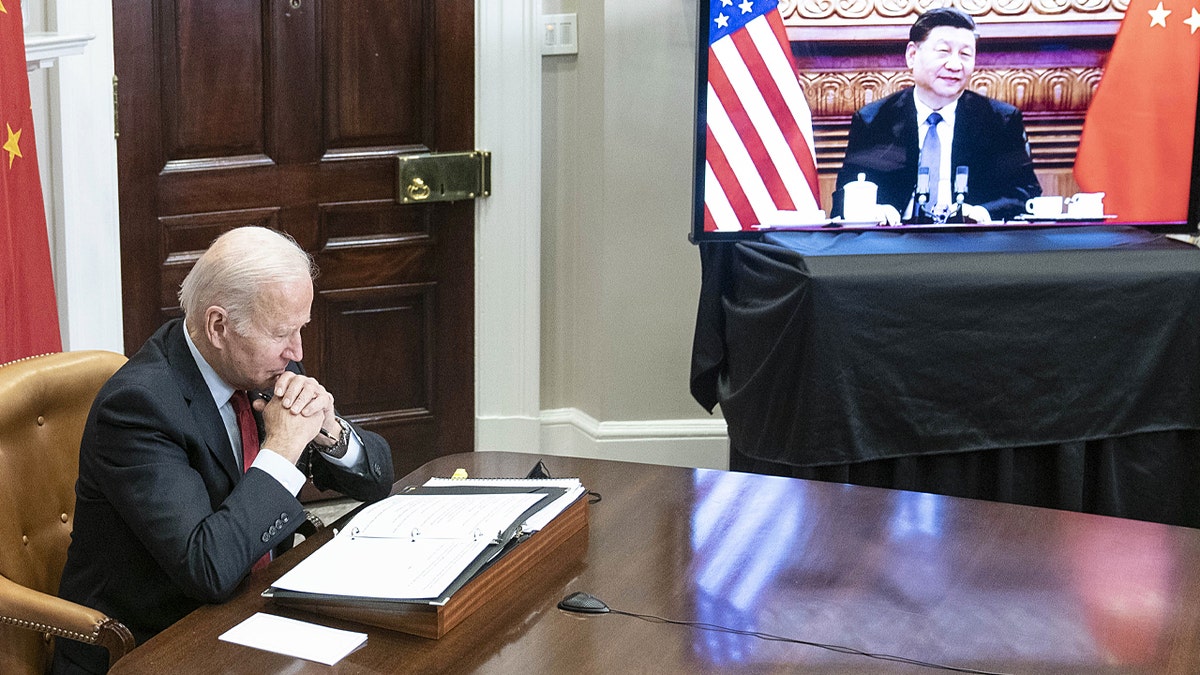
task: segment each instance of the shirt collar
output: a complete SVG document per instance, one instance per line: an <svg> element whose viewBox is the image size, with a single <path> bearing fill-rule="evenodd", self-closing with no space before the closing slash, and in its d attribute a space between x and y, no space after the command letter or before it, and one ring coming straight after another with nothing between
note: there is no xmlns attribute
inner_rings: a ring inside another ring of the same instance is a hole
<svg viewBox="0 0 1200 675"><path fill-rule="evenodd" d="M236 390L223 381L208 362L204 359L190 336L185 322L184 327L185 341L201 373L217 407L219 408L225 405Z"/></svg>
<svg viewBox="0 0 1200 675"><path fill-rule="evenodd" d="M936 111L941 114L944 121L948 123L948 128L953 126L955 118L956 110L959 99L956 99ZM916 108L916 117L919 126L923 125L929 114L935 110L921 102L919 97L914 94L914 101Z"/></svg>

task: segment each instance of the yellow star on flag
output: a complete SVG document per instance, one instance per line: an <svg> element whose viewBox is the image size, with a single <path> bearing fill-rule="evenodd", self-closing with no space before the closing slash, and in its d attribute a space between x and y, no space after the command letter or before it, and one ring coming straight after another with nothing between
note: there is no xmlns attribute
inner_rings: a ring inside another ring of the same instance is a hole
<svg viewBox="0 0 1200 675"><path fill-rule="evenodd" d="M8 13L6 8L5 8L2 0L0 0L0 13Z"/></svg>
<svg viewBox="0 0 1200 675"><path fill-rule="evenodd" d="M14 132L9 124L6 123L7 133L7 139L1 149L9 153L9 161L8 163L10 170L15 157L23 157L19 146L19 142L21 134L21 130Z"/></svg>

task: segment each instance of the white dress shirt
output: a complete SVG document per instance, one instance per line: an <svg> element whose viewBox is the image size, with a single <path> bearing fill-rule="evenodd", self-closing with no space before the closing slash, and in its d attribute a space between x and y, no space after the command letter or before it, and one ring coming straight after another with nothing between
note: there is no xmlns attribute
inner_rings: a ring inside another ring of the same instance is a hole
<svg viewBox="0 0 1200 675"><path fill-rule="evenodd" d="M930 203L948 205L953 202L952 189L954 174L951 159L957 103L957 99L937 110L943 118L937 129L941 152L938 186L930 186L931 196ZM919 97L914 95L918 125L918 142L919 148L924 146L928 126L925 121L934 110L922 102ZM909 211L911 215L911 204Z"/></svg>

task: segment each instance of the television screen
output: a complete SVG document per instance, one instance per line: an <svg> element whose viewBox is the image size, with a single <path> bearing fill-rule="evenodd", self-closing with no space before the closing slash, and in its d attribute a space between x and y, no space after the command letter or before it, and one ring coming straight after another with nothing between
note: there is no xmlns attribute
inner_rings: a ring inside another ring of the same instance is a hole
<svg viewBox="0 0 1200 675"><path fill-rule="evenodd" d="M1125 224L1194 233L1198 220L1197 90L1200 74L1200 17L1184 0L1099 0L1087 3L973 4L971 12L937 10L914 29L921 9L873 0L863 3L801 3L794 0L711 0L699 12L692 241L742 238L773 229L1004 228Z"/></svg>

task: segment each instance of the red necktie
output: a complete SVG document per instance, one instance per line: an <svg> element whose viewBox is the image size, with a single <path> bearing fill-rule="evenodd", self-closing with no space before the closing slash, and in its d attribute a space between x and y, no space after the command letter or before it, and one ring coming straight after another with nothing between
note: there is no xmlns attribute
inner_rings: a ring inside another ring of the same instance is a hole
<svg viewBox="0 0 1200 675"><path fill-rule="evenodd" d="M257 429L253 416L251 406L246 391L239 390L232 395L231 399L236 415L242 443L243 472L247 472L259 452L259 445Z"/></svg>
<svg viewBox="0 0 1200 675"><path fill-rule="evenodd" d="M252 412L251 404L245 391L239 390L232 395L231 399L236 415L242 443L243 471L248 471L259 451L259 444L257 428ZM272 553L268 552L253 565L253 571L258 571L270 563Z"/></svg>

